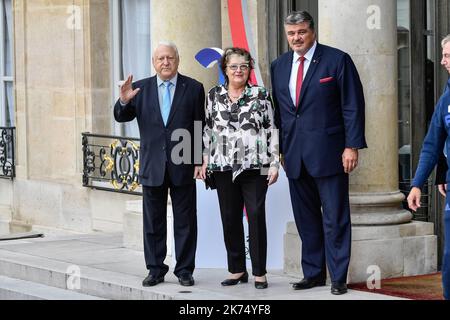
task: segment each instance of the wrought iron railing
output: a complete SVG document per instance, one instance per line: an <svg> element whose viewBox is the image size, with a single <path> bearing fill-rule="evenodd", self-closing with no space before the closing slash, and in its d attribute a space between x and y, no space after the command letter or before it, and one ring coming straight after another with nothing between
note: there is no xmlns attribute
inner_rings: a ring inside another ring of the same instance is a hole
<svg viewBox="0 0 450 320"><path fill-rule="evenodd" d="M15 127L0 127L0 178L14 179L15 175Z"/></svg>
<svg viewBox="0 0 450 320"><path fill-rule="evenodd" d="M142 195L142 189L139 180L138 171L139 173L139 153L140 149L139 144L140 140L136 138L132 138L116 136L82 133L83 159L83 186L106 191L110 191L138 195Z"/></svg>

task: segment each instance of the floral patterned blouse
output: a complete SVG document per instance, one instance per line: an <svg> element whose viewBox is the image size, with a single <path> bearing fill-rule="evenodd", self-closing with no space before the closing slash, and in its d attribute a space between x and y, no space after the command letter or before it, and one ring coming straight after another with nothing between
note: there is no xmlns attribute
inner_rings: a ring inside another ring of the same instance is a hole
<svg viewBox="0 0 450 320"><path fill-rule="evenodd" d="M208 169L215 171L232 171L232 181L243 171L249 169L259 169L273 167L279 168L279 141L278 130L275 128L271 98L268 92L264 87L247 85L237 102L233 103L229 97L227 88L222 85L213 88L208 92L206 111L206 123L203 134L204 149L203 154L209 157Z"/></svg>

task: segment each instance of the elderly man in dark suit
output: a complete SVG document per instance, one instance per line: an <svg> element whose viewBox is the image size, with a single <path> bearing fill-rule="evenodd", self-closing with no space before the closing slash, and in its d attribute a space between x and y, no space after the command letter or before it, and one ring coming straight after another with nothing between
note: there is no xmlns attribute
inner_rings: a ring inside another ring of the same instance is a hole
<svg viewBox="0 0 450 320"><path fill-rule="evenodd" d="M120 89L120 98L115 105L114 112L115 119L119 122L126 122L137 118L141 138L139 175L143 190L144 248L145 260L149 274L143 281L143 286L153 286L164 281L164 277L170 268L163 263L166 256L167 218L166 220L168 189L171 195L173 211L176 261L174 273L178 278L181 285L186 286L194 285L193 273L195 265L195 257L197 237L196 200L196 188L195 179L201 170L202 159L201 132L204 121L204 107L205 95L203 85L197 81L178 73L179 57L177 47L171 42L161 42L154 51L152 61L157 75L133 83L131 74ZM200 134L194 135L194 129L197 125ZM199 142L198 149L193 147ZM199 141L193 140L197 136ZM186 148L179 148L182 144Z"/></svg>
<svg viewBox="0 0 450 320"><path fill-rule="evenodd" d="M359 149L367 147L364 134L365 122L365 105L362 85L356 69L349 55L339 50L317 43L313 19L309 13L304 11L291 13L285 20L285 32L292 51L282 55L272 63L271 72L276 124L280 131L280 151L283 155L284 168L289 180L290 192L295 221L302 241L302 265L304 276L302 281L293 284L293 288L297 290L326 285L326 264L332 281L331 294L342 294L347 292L347 277L351 248L351 227L349 203L349 174L357 165Z"/></svg>

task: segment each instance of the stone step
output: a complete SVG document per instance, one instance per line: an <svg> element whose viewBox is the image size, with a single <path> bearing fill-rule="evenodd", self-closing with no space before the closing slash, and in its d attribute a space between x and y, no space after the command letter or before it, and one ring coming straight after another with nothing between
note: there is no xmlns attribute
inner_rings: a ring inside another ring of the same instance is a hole
<svg viewBox="0 0 450 320"><path fill-rule="evenodd" d="M79 293L71 290L66 290L24 280L16 279L0 275L0 300L104 300L104 299L97 297Z"/></svg>
<svg viewBox="0 0 450 320"><path fill-rule="evenodd" d="M146 288L142 287L142 277L105 270L84 266L79 267L79 289L77 292L88 295L110 299L126 300L130 299L137 300L168 300L175 299L179 300L190 299L222 299L226 300L233 299L231 295L216 293L212 297L210 291L195 287L191 287L185 288L180 286L175 279L166 279L163 290L159 291L158 287ZM1 252L0 259L0 275L62 289L67 289L68 282L72 282L74 278L73 268L74 266L69 263L5 250Z"/></svg>
<svg viewBox="0 0 450 320"><path fill-rule="evenodd" d="M369 300L400 299L372 293L350 290L348 294L340 296L331 295L329 286L319 287L299 292L291 289L290 282L298 282L299 278L286 275L280 270L272 270L268 272L269 286L268 290L259 290L254 287L252 278L248 284L236 286L232 288L220 286L220 281L224 279L229 272L225 269L195 268L195 287L181 287L171 269L165 277L165 282L153 287L142 287L142 280L147 274L144 264L144 256L142 252L123 248L121 235L111 234L88 235L76 235L4 241L0 241L0 275L64 290L75 288L77 293L106 299L161 300L228 300L232 301L247 300L318 300L340 299L347 300ZM9 297L14 294L9 291Z"/></svg>
<svg viewBox="0 0 450 320"><path fill-rule="evenodd" d="M1 234L0 232L0 241L5 241L21 239L40 238L44 237L44 234L39 232L26 232L24 233L13 233Z"/></svg>

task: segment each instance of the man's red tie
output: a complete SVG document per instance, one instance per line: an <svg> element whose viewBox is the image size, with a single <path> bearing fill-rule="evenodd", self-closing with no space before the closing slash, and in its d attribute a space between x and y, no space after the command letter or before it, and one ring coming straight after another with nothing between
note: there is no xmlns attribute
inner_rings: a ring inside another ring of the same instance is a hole
<svg viewBox="0 0 450 320"><path fill-rule="evenodd" d="M304 58L303 56L299 58L300 62L297 75L296 90L296 108L298 108L299 104L300 97L303 79L304 67L305 56Z"/></svg>

